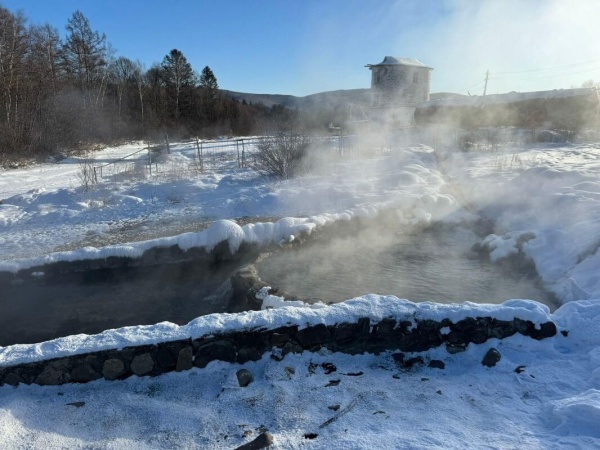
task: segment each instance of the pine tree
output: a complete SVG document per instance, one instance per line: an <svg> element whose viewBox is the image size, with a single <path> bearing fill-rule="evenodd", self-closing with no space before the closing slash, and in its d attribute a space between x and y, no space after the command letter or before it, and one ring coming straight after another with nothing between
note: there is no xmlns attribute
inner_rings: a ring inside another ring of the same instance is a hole
<svg viewBox="0 0 600 450"><path fill-rule="evenodd" d="M196 77L190 64L180 50L172 49L169 54L165 56L161 65L163 77L168 94L173 103L174 118L178 122L182 111L188 106L193 103L193 89L196 85Z"/></svg>
<svg viewBox="0 0 600 450"><path fill-rule="evenodd" d="M211 97L215 96L218 89L218 85L217 80L213 72L209 66L205 66L201 73L199 86L208 93L209 93Z"/></svg>

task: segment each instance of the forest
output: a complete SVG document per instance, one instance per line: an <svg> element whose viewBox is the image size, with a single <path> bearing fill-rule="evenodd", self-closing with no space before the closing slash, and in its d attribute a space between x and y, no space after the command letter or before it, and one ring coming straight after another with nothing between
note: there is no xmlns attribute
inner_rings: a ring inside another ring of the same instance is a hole
<svg viewBox="0 0 600 450"><path fill-rule="evenodd" d="M220 90L216 76L207 64L200 72L193 68L181 51L172 49L158 62L147 68L139 60L117 55L104 34L94 29L83 13L77 11L66 21L64 38L60 37L59 30L48 24L30 24L24 14L0 7L0 166L19 161L44 158L54 154L85 150L109 144L136 139L159 140L167 132L178 137L195 136L210 138L221 135L244 135L269 132L283 128L297 116L297 111L278 105L270 107L227 98Z"/></svg>

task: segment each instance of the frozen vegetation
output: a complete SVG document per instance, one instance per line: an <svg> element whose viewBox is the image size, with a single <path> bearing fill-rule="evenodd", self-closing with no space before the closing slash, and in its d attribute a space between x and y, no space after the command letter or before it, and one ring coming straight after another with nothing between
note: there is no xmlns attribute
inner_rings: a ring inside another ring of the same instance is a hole
<svg viewBox="0 0 600 450"><path fill-rule="evenodd" d="M457 223L480 214L495 225L494 233L481 240L495 263L520 252L533 260L546 288L554 293L563 305L553 313L534 301L508 299L503 305L415 303L386 296L369 295L333 306L289 304L274 296L264 296L265 311L201 317L182 327L170 323L110 330L95 336L77 335L38 344L0 348L0 366L95 350L205 335L216 331L286 324L328 324L359 317L461 318L486 315L506 319L518 317L538 323L552 320L563 333L540 341L518 335L467 347L466 352L450 355L443 347L423 353L424 360L443 360L445 369L420 366L410 369L398 367L391 354L349 356L325 351L286 356L280 363L267 357L243 365L255 378L246 388L240 388L235 375L241 365L215 362L204 368L152 378L131 378L117 382L97 381L82 385L0 387L0 434L6 447L179 448L233 448L251 440L267 428L278 448L507 448L592 448L600 445L600 272L600 144L505 145L498 150L463 153L443 152L422 145L323 160L312 174L282 182L265 181L250 170L227 165L221 173L188 172L196 147L181 142L161 163L172 175L147 178L134 170L109 176L89 191L78 185L76 159L0 173L0 270L12 272L54 261L136 255L153 246L210 247L227 238L233 252L245 241L261 244L287 242L304 233L312 233L335 222L363 217L376 221L383 211L393 211L397 229L439 221ZM98 151L94 157L101 161L133 152L142 143ZM490 348L496 348L502 356L495 368L482 367L481 360Z"/></svg>

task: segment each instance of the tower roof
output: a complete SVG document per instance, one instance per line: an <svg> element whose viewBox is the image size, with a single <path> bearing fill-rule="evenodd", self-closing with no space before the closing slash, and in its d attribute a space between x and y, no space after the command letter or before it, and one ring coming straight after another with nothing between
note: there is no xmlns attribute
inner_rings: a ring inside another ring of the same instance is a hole
<svg viewBox="0 0 600 450"><path fill-rule="evenodd" d="M411 58L405 58L389 56L385 56L383 61L378 64L368 64L364 67L368 67L370 69L374 67L397 65L411 66L425 68L432 70L434 69L427 66L417 59Z"/></svg>

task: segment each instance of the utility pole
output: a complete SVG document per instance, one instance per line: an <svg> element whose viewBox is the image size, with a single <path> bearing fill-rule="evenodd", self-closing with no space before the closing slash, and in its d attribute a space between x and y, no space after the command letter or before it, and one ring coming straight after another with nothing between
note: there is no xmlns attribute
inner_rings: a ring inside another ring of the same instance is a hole
<svg viewBox="0 0 600 450"><path fill-rule="evenodd" d="M485 82L483 96L485 96L487 91L487 87L489 76L489 70L486 71Z"/></svg>

